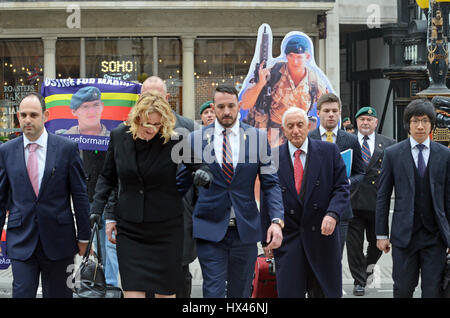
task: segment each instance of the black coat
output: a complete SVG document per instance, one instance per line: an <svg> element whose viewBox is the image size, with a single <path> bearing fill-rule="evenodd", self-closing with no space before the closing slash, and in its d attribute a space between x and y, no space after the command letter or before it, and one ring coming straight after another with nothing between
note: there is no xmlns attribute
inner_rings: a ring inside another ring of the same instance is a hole
<svg viewBox="0 0 450 318"><path fill-rule="evenodd" d="M352 197L357 187L362 181L364 179L365 171L365 166L362 158L361 149L360 145L356 136L340 129L338 129L336 140L336 144L341 152L349 149L353 149L353 156L351 172L349 179L351 183L350 186L351 197ZM350 220L353 216L352 208L350 204L340 217L340 221L346 221ZM309 137L312 139L321 140L320 132L319 128L317 128L309 133Z"/></svg>
<svg viewBox="0 0 450 318"><path fill-rule="evenodd" d="M381 172L381 168L385 149L397 142L393 139L389 138L380 134L375 134L375 147L369 163L366 168L366 173L364 179L358 186L351 199L352 209L357 210L373 211L375 214L376 206L376 202L379 179Z"/></svg>
<svg viewBox="0 0 450 318"><path fill-rule="evenodd" d="M114 209L114 215L127 221L136 223L156 221L164 221L182 215L183 209L181 198L176 186L176 179L177 163L172 160L171 155L172 149L179 141L171 140L164 145L162 138L157 138L154 142L150 154L154 159L149 167L148 173L152 175L152 182L145 183L138 170L134 140L129 132L129 126L121 125L115 129L111 131L110 141L103 170L98 179L91 212L101 214L106 204L111 191L120 184L117 204ZM187 164L188 168L194 170L201 165Z"/></svg>

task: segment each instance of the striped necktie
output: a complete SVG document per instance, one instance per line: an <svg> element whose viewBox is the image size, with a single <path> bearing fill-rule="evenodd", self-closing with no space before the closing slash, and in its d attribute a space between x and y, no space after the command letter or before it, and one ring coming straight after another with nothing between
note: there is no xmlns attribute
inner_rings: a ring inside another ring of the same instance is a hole
<svg viewBox="0 0 450 318"><path fill-rule="evenodd" d="M369 145L367 141L369 138L368 136L364 136L363 139L363 143L361 149L362 153L362 157L365 164L368 165L370 161L371 157L371 155Z"/></svg>
<svg viewBox="0 0 450 318"><path fill-rule="evenodd" d="M223 143L222 160L223 158L222 165L222 170L224 174L226 181L230 184L231 184L234 172L232 156L231 146L228 138L226 129L224 129L223 132Z"/></svg>
<svg viewBox="0 0 450 318"><path fill-rule="evenodd" d="M332 131L327 131L325 132L326 136L326 141L332 143L333 143L333 137L332 139L333 133Z"/></svg>

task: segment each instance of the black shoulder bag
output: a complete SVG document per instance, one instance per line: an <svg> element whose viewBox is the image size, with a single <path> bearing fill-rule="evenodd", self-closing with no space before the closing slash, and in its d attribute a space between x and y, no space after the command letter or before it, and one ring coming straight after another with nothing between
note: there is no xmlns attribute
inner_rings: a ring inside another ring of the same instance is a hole
<svg viewBox="0 0 450 318"><path fill-rule="evenodd" d="M73 294L74 298L122 298L123 294L121 288L106 284L101 255L101 244L100 244L98 224L94 224L88 246L84 255L82 261L73 281ZM96 261L90 259L90 255L94 238L96 235L97 239L97 254L94 250L94 257Z"/></svg>

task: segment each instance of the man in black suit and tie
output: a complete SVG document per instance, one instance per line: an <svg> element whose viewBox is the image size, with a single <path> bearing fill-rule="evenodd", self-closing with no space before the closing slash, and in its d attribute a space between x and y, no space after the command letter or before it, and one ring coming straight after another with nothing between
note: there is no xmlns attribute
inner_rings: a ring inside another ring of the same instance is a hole
<svg viewBox="0 0 450 318"><path fill-rule="evenodd" d="M338 128L338 123L341 116L341 102L338 96L332 93L328 93L321 96L317 103L317 110L320 121L320 126L309 133L309 138L335 143L341 152L352 148L353 155L351 173L349 177L351 196L359 183L364 179L365 169L361 153L361 148L355 135L350 134ZM350 201L347 208L340 216L339 224L340 236L341 254L343 251L346 239L349 220L353 217Z"/></svg>
<svg viewBox="0 0 450 318"><path fill-rule="evenodd" d="M47 133L44 124L48 117L43 96L33 92L24 97L19 105L18 118L24 135L8 142L0 147L0 230L4 225L7 207L10 212L7 225L7 243L8 255L11 260L13 276L13 298L35 298L41 275L43 298L72 298L72 291L68 285L71 265L73 266L75 253L84 254L90 237L89 216L89 204L85 181L85 176L77 144L66 138ZM71 202L76 213L72 213Z"/></svg>
<svg viewBox="0 0 450 318"><path fill-rule="evenodd" d="M373 272L374 267L382 253L376 246L375 225L375 214L378 183L385 148L394 144L395 140L384 136L375 132L378 122L376 110L371 107L363 107L356 113L355 117L358 129L357 137L361 147L362 157L367 170L364 178L357 188L352 198L351 203L353 211L353 217L349 223L348 234L346 243L348 260L350 271L354 280L354 288L353 293L356 297L365 295L365 288L367 279ZM367 254L364 255L364 233L365 231L368 243Z"/></svg>
<svg viewBox="0 0 450 318"><path fill-rule="evenodd" d="M392 241L392 248L393 270L392 275L394 283L393 289L394 297L411 298L418 283L419 274L421 278L422 297L442 297L442 291L441 286L450 240L450 149L430 140L429 135L435 126L436 116L434 106L430 101L423 99L413 101L406 107L403 120L410 137L403 141L386 149L382 169L377 199L376 216L376 225L377 247L386 253L390 251L390 245ZM395 187L395 203L391 230L389 238L389 211L392 191Z"/></svg>

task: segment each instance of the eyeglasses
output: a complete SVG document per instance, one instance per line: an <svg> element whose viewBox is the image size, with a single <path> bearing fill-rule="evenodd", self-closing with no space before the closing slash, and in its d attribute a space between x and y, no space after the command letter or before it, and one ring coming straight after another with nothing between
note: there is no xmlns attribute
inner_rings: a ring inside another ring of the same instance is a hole
<svg viewBox="0 0 450 318"><path fill-rule="evenodd" d="M417 125L422 124L422 126L426 126L431 123L429 119L424 119L420 120L414 119L409 121L411 122L410 123L415 126L419 126Z"/></svg>
<svg viewBox="0 0 450 318"><path fill-rule="evenodd" d="M162 125L161 123L153 124L145 123L141 123L140 126L146 128L159 129Z"/></svg>

